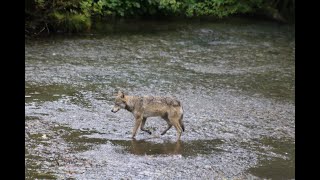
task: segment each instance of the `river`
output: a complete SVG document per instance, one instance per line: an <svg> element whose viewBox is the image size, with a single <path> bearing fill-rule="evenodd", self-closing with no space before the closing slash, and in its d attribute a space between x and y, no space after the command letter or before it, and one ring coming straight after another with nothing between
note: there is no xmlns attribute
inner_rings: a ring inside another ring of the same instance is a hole
<svg viewBox="0 0 320 180"><path fill-rule="evenodd" d="M26 179L74 178L79 179L265 179L295 179L295 31L293 26L261 20L233 18L219 21L161 21L121 22L111 25L100 25L100 31L75 35L57 35L25 41L25 149ZM164 135L160 135L167 123L159 118L149 118L145 127L152 131L152 135L141 131L137 133L136 140L131 140L131 134L134 124L133 115L123 109L116 113L111 112L114 102L114 95L120 89L130 95L152 95L177 97L183 103L185 131L181 137L181 141L176 142L176 132L174 127Z"/></svg>

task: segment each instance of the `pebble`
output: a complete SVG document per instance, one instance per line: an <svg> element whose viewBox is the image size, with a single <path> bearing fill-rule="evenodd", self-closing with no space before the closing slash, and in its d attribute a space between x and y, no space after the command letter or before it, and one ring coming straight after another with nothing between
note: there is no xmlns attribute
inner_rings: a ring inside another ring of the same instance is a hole
<svg viewBox="0 0 320 180"><path fill-rule="evenodd" d="M44 135L42 135L42 139L47 139L47 137L44 133Z"/></svg>

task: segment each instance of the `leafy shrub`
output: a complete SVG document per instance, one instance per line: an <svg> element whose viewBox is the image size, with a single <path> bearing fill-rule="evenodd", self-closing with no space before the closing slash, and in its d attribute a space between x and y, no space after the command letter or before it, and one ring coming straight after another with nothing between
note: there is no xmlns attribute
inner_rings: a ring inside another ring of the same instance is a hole
<svg viewBox="0 0 320 180"><path fill-rule="evenodd" d="M89 30L91 26L91 20L89 15L89 17L84 14L73 13L67 12L65 13L53 12L51 16L53 20L52 23L55 28L61 30L65 32L78 32L86 30Z"/></svg>

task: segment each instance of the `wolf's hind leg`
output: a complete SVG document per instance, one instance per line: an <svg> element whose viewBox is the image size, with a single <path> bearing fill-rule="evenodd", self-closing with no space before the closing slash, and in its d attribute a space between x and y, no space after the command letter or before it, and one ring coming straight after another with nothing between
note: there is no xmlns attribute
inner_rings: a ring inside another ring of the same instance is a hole
<svg viewBox="0 0 320 180"><path fill-rule="evenodd" d="M181 134L183 129L181 127L179 123L174 123L174 127L176 128L177 132L177 140L180 140Z"/></svg>
<svg viewBox="0 0 320 180"><path fill-rule="evenodd" d="M143 131L144 131L150 134L151 135L152 134L151 131L148 130L144 128L145 123L147 118L143 118L142 120L140 129Z"/></svg>

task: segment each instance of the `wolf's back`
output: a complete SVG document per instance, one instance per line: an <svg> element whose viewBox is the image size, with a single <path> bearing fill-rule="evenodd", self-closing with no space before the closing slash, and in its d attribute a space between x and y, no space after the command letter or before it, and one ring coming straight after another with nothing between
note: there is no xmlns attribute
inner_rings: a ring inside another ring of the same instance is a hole
<svg viewBox="0 0 320 180"><path fill-rule="evenodd" d="M176 99L171 97L167 97L153 96L145 96L144 98L146 103L149 104L161 104L171 106L175 106L173 107L179 106L181 105L180 101Z"/></svg>

